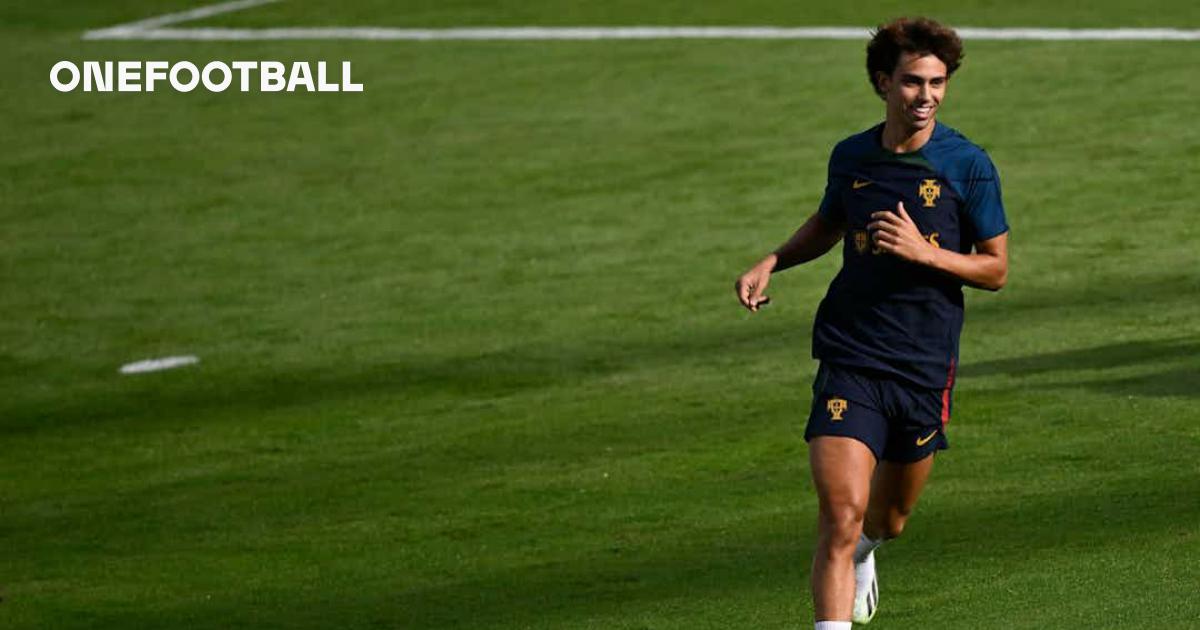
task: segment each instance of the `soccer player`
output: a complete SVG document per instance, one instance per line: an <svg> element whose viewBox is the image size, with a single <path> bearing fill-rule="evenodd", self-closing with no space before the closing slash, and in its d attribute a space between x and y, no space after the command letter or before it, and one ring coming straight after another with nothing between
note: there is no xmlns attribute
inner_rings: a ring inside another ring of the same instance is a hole
<svg viewBox="0 0 1200 630"><path fill-rule="evenodd" d="M817 630L844 630L873 618L879 599L873 551L884 541L900 536L930 473L936 451L949 447L946 436L963 314L962 285L998 291L1007 281L1007 226L996 170L985 152L956 131L935 121L950 79L962 60L962 42L953 30L932 20L901 18L877 28L866 49L869 83L885 103L885 122L838 142L829 160L827 185L819 208L789 240L742 275L734 285L741 305L758 312L771 274L817 258L842 241L842 267L819 306L814 323L812 355L820 361L806 430L812 475L819 502L818 537L812 565L812 592Z"/></svg>

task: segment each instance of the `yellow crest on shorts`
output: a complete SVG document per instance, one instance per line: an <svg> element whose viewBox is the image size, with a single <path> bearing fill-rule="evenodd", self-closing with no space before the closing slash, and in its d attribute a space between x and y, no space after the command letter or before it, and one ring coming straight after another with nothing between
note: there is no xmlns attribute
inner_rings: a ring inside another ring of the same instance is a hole
<svg viewBox="0 0 1200 630"><path fill-rule="evenodd" d="M941 191L940 186L935 179L924 179L918 190L918 195L924 199L924 207L931 208L935 206L935 202L940 196Z"/></svg>
<svg viewBox="0 0 1200 630"><path fill-rule="evenodd" d="M826 406L831 415L831 421L839 421L843 420L843 415L849 406L846 400L837 397L828 399Z"/></svg>

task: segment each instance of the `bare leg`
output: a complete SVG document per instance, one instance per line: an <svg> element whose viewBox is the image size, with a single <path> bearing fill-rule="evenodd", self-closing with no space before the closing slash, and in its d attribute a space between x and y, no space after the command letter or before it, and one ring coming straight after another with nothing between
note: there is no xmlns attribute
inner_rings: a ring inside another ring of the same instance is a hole
<svg viewBox="0 0 1200 630"><path fill-rule="evenodd" d="M884 461L876 468L871 486L870 499L865 521L864 530L868 537L879 540L897 538L902 532L907 520L916 504L932 469L934 456L930 455L924 459L911 463L903 464Z"/></svg>
<svg viewBox="0 0 1200 630"><path fill-rule="evenodd" d="M866 445L855 439L836 436L820 436L810 441L810 466L819 501L818 541L814 554L811 580L815 620L820 621L850 621L855 589L853 553L862 530L871 490L871 481L875 466L875 457Z"/></svg>

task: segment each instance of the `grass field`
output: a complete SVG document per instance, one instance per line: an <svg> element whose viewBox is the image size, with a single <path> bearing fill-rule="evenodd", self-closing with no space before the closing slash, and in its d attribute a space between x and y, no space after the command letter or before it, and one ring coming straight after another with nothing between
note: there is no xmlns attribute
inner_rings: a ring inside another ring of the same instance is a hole
<svg viewBox="0 0 1200 630"><path fill-rule="evenodd" d="M837 266L833 256L774 277L772 308L752 316L735 304L734 277L789 235L816 207L831 144L882 116L862 69L861 41L393 42L81 42L81 32L195 6L193 0L70 1L0 7L0 49L3 53L0 268L0 628L268 627L754 629L811 628L806 579L816 517L802 435L815 363L808 357L811 316ZM996 294L970 292L951 442L905 536L879 552L883 607L871 628L1200 628L1200 289L1198 43L970 42L940 118L987 148L1000 169L1012 231L1010 286ZM446 3L283 2L196 25L714 24L867 25L910 8L891 1L851 12L847 3ZM58 60L352 60L363 94L58 94L47 71ZM1039 3L935 2L918 8L969 26L1200 26L1200 4L1155 0L1136 5L1105 1L1076 12ZM199 355L198 367L132 377L116 372L127 361L176 354Z"/></svg>

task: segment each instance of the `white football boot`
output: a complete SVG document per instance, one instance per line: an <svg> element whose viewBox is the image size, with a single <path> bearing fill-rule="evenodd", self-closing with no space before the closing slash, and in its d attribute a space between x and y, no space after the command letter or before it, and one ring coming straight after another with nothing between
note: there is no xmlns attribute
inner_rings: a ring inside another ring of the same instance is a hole
<svg viewBox="0 0 1200 630"><path fill-rule="evenodd" d="M852 622L856 624L867 624L872 620L877 610L879 598L877 577L875 569L874 553L872 550L862 561L855 564L855 575L856 585L852 616Z"/></svg>

